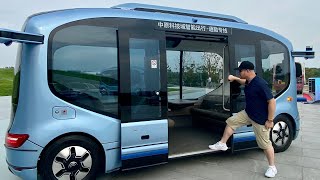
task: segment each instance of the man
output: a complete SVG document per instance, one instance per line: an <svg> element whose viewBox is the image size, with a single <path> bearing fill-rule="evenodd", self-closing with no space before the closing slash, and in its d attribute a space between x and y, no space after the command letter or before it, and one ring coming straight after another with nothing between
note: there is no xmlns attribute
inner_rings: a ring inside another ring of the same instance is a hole
<svg viewBox="0 0 320 180"><path fill-rule="evenodd" d="M241 84L245 86L246 106L245 110L240 111L235 115L227 119L227 124L224 131L223 136L220 141L215 144L209 146L210 149L215 150L219 150L226 151L228 148L226 144L227 141L237 128L246 125L252 124L258 146L263 149L269 163L269 167L265 174L266 177L273 177L277 174L277 170L275 166L274 159L274 150L271 142L269 138L270 130L273 126L273 119L275 111L276 103L266 81L256 75L254 71L254 66L251 62L247 61L243 61L237 69L240 74L240 78L229 74L228 80L232 82L232 81L236 81Z"/></svg>

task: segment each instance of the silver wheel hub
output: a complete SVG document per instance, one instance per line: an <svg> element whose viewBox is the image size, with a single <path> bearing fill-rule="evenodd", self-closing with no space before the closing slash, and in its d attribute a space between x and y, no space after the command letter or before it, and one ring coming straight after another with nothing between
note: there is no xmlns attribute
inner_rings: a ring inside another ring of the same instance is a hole
<svg viewBox="0 0 320 180"><path fill-rule="evenodd" d="M62 150L56 155L52 164L52 170L54 175L57 179L74 180L79 180L84 178L89 173L92 166L92 158L90 152L84 148L79 146L69 146L71 147L67 147Z"/></svg>
<svg viewBox="0 0 320 180"><path fill-rule="evenodd" d="M282 146L286 144L288 144L287 143L289 139L289 135L290 131L288 126L285 122L281 121L280 121L276 123L273 128L272 131L271 137L273 142L278 146Z"/></svg>

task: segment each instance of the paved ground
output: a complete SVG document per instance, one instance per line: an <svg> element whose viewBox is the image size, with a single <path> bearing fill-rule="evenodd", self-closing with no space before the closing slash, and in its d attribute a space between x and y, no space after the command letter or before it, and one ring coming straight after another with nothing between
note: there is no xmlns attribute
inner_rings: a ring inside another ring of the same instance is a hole
<svg viewBox="0 0 320 180"><path fill-rule="evenodd" d="M267 161L262 151L258 150L250 150L233 154L223 153L173 160L165 165L136 170L105 175L98 178L99 180L114 179L120 180L129 179L145 180L149 179L162 180L176 179L177 180L206 180L217 179L230 180L265 179L264 174L267 167ZM294 141L289 149L285 152L276 154L276 160L279 173L275 179L280 180L316 180L320 179L320 140L319 136L320 130L320 104L306 104L298 103L299 110L302 120L302 127L298 138ZM10 114L10 105L11 97L0 97L0 144L4 143L4 138L7 127ZM0 171L1 179L10 180L20 179L11 174L8 170L5 161L5 156L4 147L0 145Z"/></svg>

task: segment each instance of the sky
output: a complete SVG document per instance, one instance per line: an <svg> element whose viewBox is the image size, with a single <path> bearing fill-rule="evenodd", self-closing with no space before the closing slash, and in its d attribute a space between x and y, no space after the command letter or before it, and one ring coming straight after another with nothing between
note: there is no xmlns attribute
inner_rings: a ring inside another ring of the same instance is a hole
<svg viewBox="0 0 320 180"><path fill-rule="evenodd" d="M317 17L320 17L320 1L316 0L270 0L266 1L250 0L174 0L138 0L134 1L120 0L56 0L52 1L36 0L9 0L11 1L0 0L0 28L16 30L20 31L22 26L27 17L36 13L55 10L77 8L96 8L109 7L120 4L132 2L189 9L230 15L235 16L251 24L269 29L285 37L291 41L295 50L305 50L305 46L312 46L316 54L314 59L297 58L296 61L303 62L306 67L315 67L320 68L320 22ZM8 47L0 43L0 67L5 67L14 66L16 57L17 48L17 44L13 44Z"/></svg>

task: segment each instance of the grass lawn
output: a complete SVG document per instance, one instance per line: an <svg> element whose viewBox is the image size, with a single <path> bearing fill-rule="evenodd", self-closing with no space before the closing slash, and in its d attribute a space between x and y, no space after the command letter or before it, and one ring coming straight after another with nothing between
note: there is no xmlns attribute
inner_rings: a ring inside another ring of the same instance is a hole
<svg viewBox="0 0 320 180"><path fill-rule="evenodd" d="M12 89L14 73L14 69L12 68L0 68L0 96L11 96L12 94Z"/></svg>

